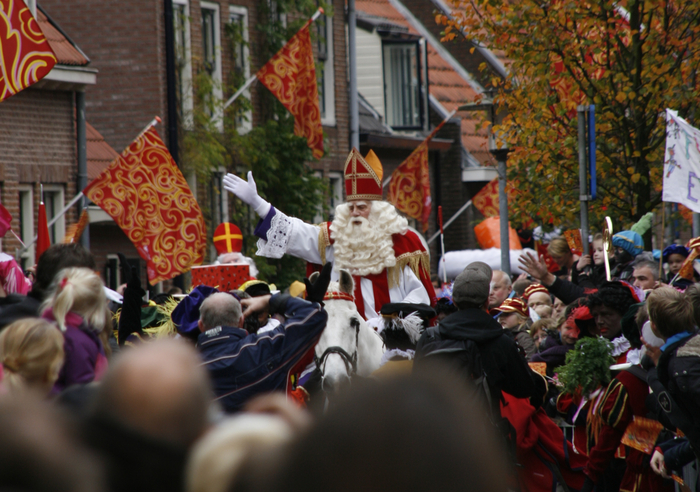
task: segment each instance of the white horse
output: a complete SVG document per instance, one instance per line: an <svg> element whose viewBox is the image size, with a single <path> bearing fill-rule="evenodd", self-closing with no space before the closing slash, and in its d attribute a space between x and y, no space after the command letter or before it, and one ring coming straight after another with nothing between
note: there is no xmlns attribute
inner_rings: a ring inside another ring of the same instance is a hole
<svg viewBox="0 0 700 492"><path fill-rule="evenodd" d="M366 378L379 368L384 349L384 345L380 336L368 326L358 312L353 299L354 283L351 275L346 270L340 270L339 282L330 282L324 301L325 309L328 314L327 325L315 349L315 362L322 375L322 387L327 394L336 391L354 375ZM309 278L313 282L318 274L314 274Z"/></svg>

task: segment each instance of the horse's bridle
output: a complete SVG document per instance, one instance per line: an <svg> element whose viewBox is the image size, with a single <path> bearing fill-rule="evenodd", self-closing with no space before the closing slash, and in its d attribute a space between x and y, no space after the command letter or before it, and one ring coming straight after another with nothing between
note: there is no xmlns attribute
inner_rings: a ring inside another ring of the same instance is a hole
<svg viewBox="0 0 700 492"><path fill-rule="evenodd" d="M314 361L318 370L323 374L326 361L329 355L336 354L340 356L344 363L349 376L351 376L357 372L358 353L360 324L358 318L352 318L350 323L355 329L356 336L355 351L351 356L346 350L339 346L331 346L327 348L320 357L314 357ZM354 302L354 298L349 294L341 292L335 292L331 291L326 293L324 297L324 301L335 300L348 300Z"/></svg>

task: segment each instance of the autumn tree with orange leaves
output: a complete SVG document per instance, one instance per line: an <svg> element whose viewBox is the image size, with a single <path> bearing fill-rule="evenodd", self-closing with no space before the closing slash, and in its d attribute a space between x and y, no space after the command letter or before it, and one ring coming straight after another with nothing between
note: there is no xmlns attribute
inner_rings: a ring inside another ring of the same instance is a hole
<svg viewBox="0 0 700 492"><path fill-rule="evenodd" d="M453 16L436 15L437 22L445 26L443 42L455 42L458 35L503 52L510 61L508 78L491 80L497 90L496 103L507 108L509 114L499 129L508 137L512 151L508 158L508 176L520 193L510 204L512 221L520 222L532 217L536 221L565 226L577 225L579 209L577 105L596 104L598 199L590 207L592 227L600 226L603 215L610 215L619 227L628 226L660 203L665 139L664 109L671 108L697 126L700 120L697 109L700 102L698 71L700 60L700 0L659 1L655 0L592 1L560 0L459 0L453 3Z"/></svg>

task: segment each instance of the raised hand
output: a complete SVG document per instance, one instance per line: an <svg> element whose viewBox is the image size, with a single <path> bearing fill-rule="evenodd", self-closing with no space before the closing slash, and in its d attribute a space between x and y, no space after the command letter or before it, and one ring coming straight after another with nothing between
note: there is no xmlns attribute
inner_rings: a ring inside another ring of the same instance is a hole
<svg viewBox="0 0 700 492"><path fill-rule="evenodd" d="M223 185L224 189L235 195L245 203L251 206L260 217L264 218L270 210L270 204L259 196L257 192L257 188L251 170L248 173L248 182L229 172L223 179Z"/></svg>

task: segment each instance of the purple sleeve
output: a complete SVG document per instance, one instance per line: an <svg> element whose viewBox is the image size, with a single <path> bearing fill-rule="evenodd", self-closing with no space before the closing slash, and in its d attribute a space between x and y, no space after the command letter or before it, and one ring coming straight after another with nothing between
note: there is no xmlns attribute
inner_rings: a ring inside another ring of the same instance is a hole
<svg viewBox="0 0 700 492"><path fill-rule="evenodd" d="M276 212L275 207L271 206L269 211L265 218L259 220L253 233L258 237L264 240L267 240L267 234L271 227L271 222Z"/></svg>

